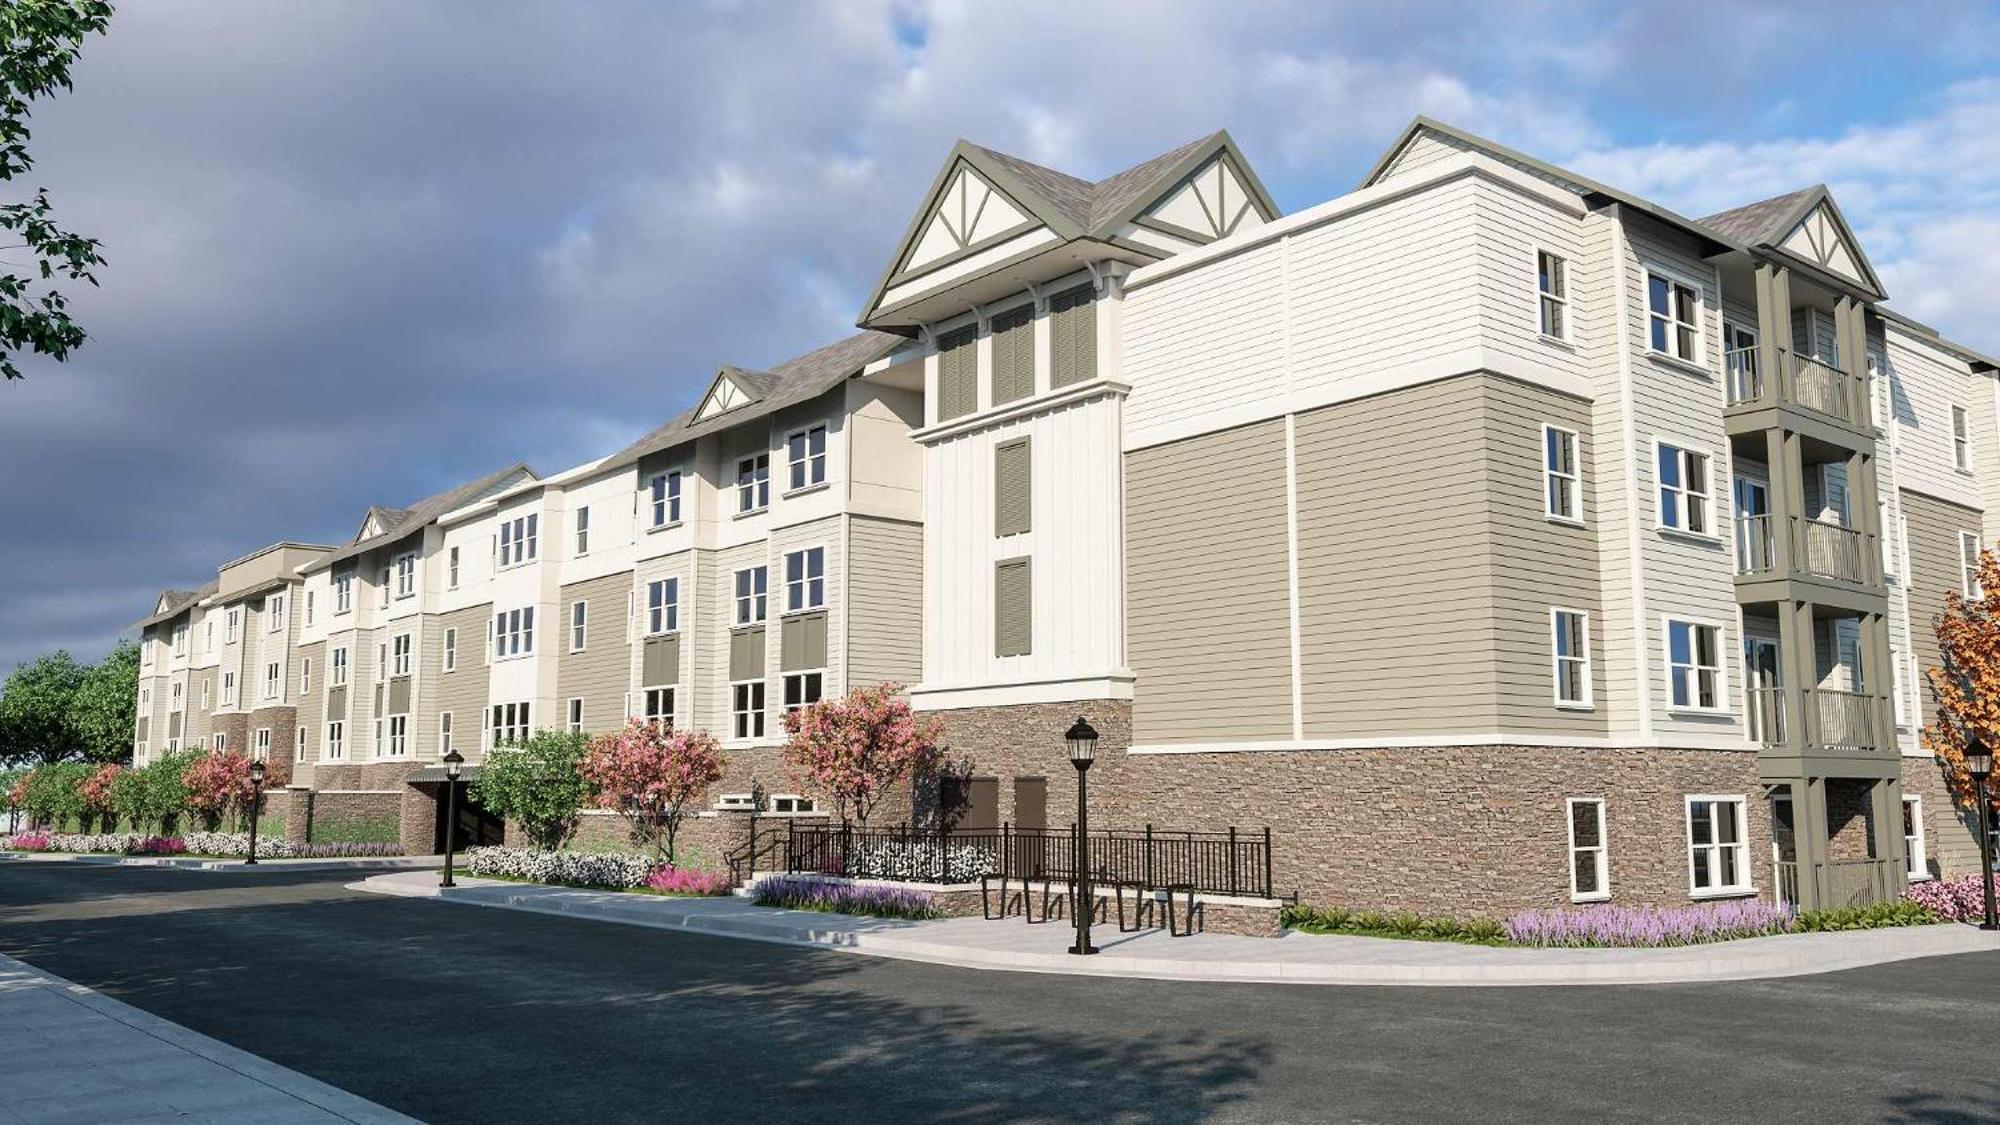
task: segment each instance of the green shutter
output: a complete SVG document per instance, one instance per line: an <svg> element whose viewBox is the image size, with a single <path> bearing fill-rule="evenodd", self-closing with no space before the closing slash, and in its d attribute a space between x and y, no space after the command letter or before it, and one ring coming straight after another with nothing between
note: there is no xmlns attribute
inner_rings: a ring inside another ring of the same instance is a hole
<svg viewBox="0 0 2000 1125"><path fill-rule="evenodd" d="M1021 438L995 447L995 536L1003 536L1026 533L1032 529L1032 461L1030 438Z"/></svg>
<svg viewBox="0 0 2000 1125"><path fill-rule="evenodd" d="M1032 305L1025 305L996 316L992 323L993 403L997 405L1027 397L1034 392L1034 338Z"/></svg>
<svg viewBox="0 0 2000 1125"><path fill-rule="evenodd" d="M327 720L344 720L347 716L347 699L348 689L345 685L331 689L328 694L327 709Z"/></svg>
<svg viewBox="0 0 2000 1125"><path fill-rule="evenodd" d="M642 687L675 686L680 679L679 666L679 638L675 636L654 636L644 642L643 658Z"/></svg>
<svg viewBox="0 0 2000 1125"><path fill-rule="evenodd" d="M730 654L730 677L732 681L758 680L764 678L765 660L765 636L763 627L736 632L731 635Z"/></svg>
<svg viewBox="0 0 2000 1125"><path fill-rule="evenodd" d="M389 687L389 715L404 715L410 712L411 685L409 677L398 677L391 680Z"/></svg>
<svg viewBox="0 0 2000 1125"><path fill-rule="evenodd" d="M1096 319L1093 288L1086 285L1052 297L1050 304L1051 364L1051 387L1060 387L1087 381L1096 377Z"/></svg>
<svg viewBox="0 0 2000 1125"><path fill-rule="evenodd" d="M974 412L977 408L977 364L976 327L969 326L939 337L939 396L938 419L942 422Z"/></svg>
<svg viewBox="0 0 2000 1125"><path fill-rule="evenodd" d="M1032 650L1032 594L1031 561L1025 557L997 562L995 572L995 653L1001 657L1028 655Z"/></svg>
<svg viewBox="0 0 2000 1125"><path fill-rule="evenodd" d="M827 618L824 612L784 618L781 633L781 671L788 672L823 669L827 666Z"/></svg>

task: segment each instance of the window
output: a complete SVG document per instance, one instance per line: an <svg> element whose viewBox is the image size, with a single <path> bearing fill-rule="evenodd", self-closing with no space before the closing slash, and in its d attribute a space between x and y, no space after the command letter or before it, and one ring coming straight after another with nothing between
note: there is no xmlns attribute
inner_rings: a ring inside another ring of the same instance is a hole
<svg viewBox="0 0 2000 1125"><path fill-rule="evenodd" d="M240 608L230 608L226 615L226 632L225 639L226 643L234 643L238 638Z"/></svg>
<svg viewBox="0 0 2000 1125"><path fill-rule="evenodd" d="M1671 706L1678 709L1715 710L1720 708L1722 672L1720 660L1719 628L1714 625L1671 619L1666 622Z"/></svg>
<svg viewBox="0 0 2000 1125"><path fill-rule="evenodd" d="M501 523L499 527L498 550L498 565L503 568L535 559L537 555L538 533L538 514L531 513Z"/></svg>
<svg viewBox="0 0 2000 1125"><path fill-rule="evenodd" d="M334 611L336 615L345 614L351 611L355 574L351 571L335 576L333 582L336 602Z"/></svg>
<svg viewBox="0 0 2000 1125"><path fill-rule="evenodd" d="M1961 562L1961 592L1967 598L1980 598L1984 597L1979 577L1981 547L1977 533L1962 530L1959 534Z"/></svg>
<svg viewBox="0 0 2000 1125"><path fill-rule="evenodd" d="M786 578L786 610L792 612L818 608L824 606L824 548L815 547L790 553L785 556Z"/></svg>
<svg viewBox="0 0 2000 1125"><path fill-rule="evenodd" d="M211 681L205 679L201 685L201 699L200 706L203 711L209 710L211 705Z"/></svg>
<svg viewBox="0 0 2000 1125"><path fill-rule="evenodd" d="M308 757L308 733L304 728L295 730L295 741L294 760L298 762L305 762Z"/></svg>
<svg viewBox="0 0 2000 1125"><path fill-rule="evenodd" d="M283 630L285 614L285 597L280 594L274 594L266 601L266 612L267 632L275 633Z"/></svg>
<svg viewBox="0 0 2000 1125"><path fill-rule="evenodd" d="M1744 826L1744 800L1740 797L1689 796L1686 801L1690 858L1691 891L1698 897L1710 894L1747 892L1751 889Z"/></svg>
<svg viewBox="0 0 2000 1125"><path fill-rule="evenodd" d="M814 671L785 674L783 682L784 706L786 711L793 711L821 700L823 688L823 672Z"/></svg>
<svg viewBox="0 0 2000 1125"><path fill-rule="evenodd" d="M187 625L184 623L174 626L172 634L172 643L174 656L182 656L186 654Z"/></svg>
<svg viewBox="0 0 2000 1125"><path fill-rule="evenodd" d="M768 568L764 566L735 571L735 625L752 624L766 620Z"/></svg>
<svg viewBox="0 0 2000 1125"><path fill-rule="evenodd" d="M173 710L180 710L183 693L183 683L176 681L171 684L171 705Z"/></svg>
<svg viewBox="0 0 2000 1125"><path fill-rule="evenodd" d="M738 462L737 482L739 513L747 513L767 508L769 500L769 453L761 453Z"/></svg>
<svg viewBox="0 0 2000 1125"><path fill-rule="evenodd" d="M1569 331L1568 321L1566 263L1564 258L1546 251L1538 251L1537 256L1537 280L1539 300L1539 325L1541 334L1556 340L1567 340Z"/></svg>
<svg viewBox="0 0 2000 1125"><path fill-rule="evenodd" d="M1591 705L1591 691L1588 644L1588 614L1573 610L1553 609L1552 614L1552 667L1554 679L1554 701L1558 707L1587 707Z"/></svg>
<svg viewBox="0 0 2000 1125"><path fill-rule="evenodd" d="M447 585L449 589L458 589L460 582L460 547L454 546L448 549L447 556Z"/></svg>
<svg viewBox="0 0 2000 1125"><path fill-rule="evenodd" d="M344 757L344 721L335 720L327 723L325 746L326 757L330 760L336 760Z"/></svg>
<svg viewBox="0 0 2000 1125"><path fill-rule="evenodd" d="M573 733L579 733L583 732L584 712L584 700L578 696L568 699L567 708L567 720L568 730Z"/></svg>
<svg viewBox="0 0 2000 1125"><path fill-rule="evenodd" d="M530 717L530 704L525 702L492 705L490 727L493 747L523 743L529 737Z"/></svg>
<svg viewBox="0 0 2000 1125"><path fill-rule="evenodd" d="M406 755L407 744L408 714L393 715L388 718L388 740L386 752L387 756L398 757Z"/></svg>
<svg viewBox="0 0 2000 1125"><path fill-rule="evenodd" d="M1545 513L1549 518L1581 524L1582 516L1578 434L1574 431L1551 425L1543 425L1545 475Z"/></svg>
<svg viewBox="0 0 2000 1125"><path fill-rule="evenodd" d="M226 670L223 674L222 699L224 707L233 706L236 702L236 672Z"/></svg>
<svg viewBox="0 0 2000 1125"><path fill-rule="evenodd" d="M449 753L453 746L453 713L449 711L440 712L439 721L439 756Z"/></svg>
<svg viewBox="0 0 2000 1125"><path fill-rule="evenodd" d="M651 525L657 528L679 523L681 519L681 494L682 474L676 471L654 475L650 482L651 512Z"/></svg>
<svg viewBox="0 0 2000 1125"><path fill-rule="evenodd" d="M733 724L734 738L743 739L763 737L765 729L765 685L761 680L732 684L733 706Z"/></svg>
<svg viewBox="0 0 2000 1125"><path fill-rule="evenodd" d="M281 692L282 664L275 662L271 662L266 664L263 698L267 700L274 700L278 698Z"/></svg>
<svg viewBox="0 0 2000 1125"><path fill-rule="evenodd" d="M374 683L381 684L387 679L389 662L389 652L387 644L379 644L378 649L378 658L375 667Z"/></svg>
<svg viewBox="0 0 2000 1125"><path fill-rule="evenodd" d="M1650 331L1649 345L1654 352L1692 363L1700 363L1700 298L1694 286L1649 271L1647 276Z"/></svg>
<svg viewBox="0 0 2000 1125"><path fill-rule="evenodd" d="M1658 485L1657 518L1659 527L1694 534L1713 535L1710 461L1706 454L1658 441L1657 446Z"/></svg>
<svg viewBox="0 0 2000 1125"><path fill-rule="evenodd" d="M1968 413L1965 407L1953 405L1951 409L1954 466L1961 472L1971 472L1973 466L1970 446Z"/></svg>
<svg viewBox="0 0 2000 1125"><path fill-rule="evenodd" d="M587 601L572 602L570 618L570 652L581 652L585 650L587 637Z"/></svg>
<svg viewBox="0 0 2000 1125"><path fill-rule="evenodd" d="M649 723L657 723L668 729L673 727L675 711L675 689L670 687L646 689L643 694L643 719Z"/></svg>
<svg viewBox="0 0 2000 1125"><path fill-rule="evenodd" d="M1906 847L1906 876L1913 881L1928 879L1930 875L1925 848L1921 796L1905 796L1901 799L1902 829Z"/></svg>
<svg viewBox="0 0 2000 1125"><path fill-rule="evenodd" d="M648 582L648 634L658 634L676 631L678 627L678 578L667 578Z"/></svg>
<svg viewBox="0 0 2000 1125"><path fill-rule="evenodd" d="M789 464L789 489L797 490L825 483L826 477L826 450L827 428L821 425L791 434L787 440Z"/></svg>
<svg viewBox="0 0 2000 1125"><path fill-rule="evenodd" d="M415 591L415 572L417 556L413 553L405 553L397 557L394 562L395 578L395 597L400 598L412 596Z"/></svg>
<svg viewBox="0 0 2000 1125"><path fill-rule="evenodd" d="M299 688L299 694L302 698L310 693L310 686L312 663L309 657L301 658Z"/></svg>
<svg viewBox="0 0 2000 1125"><path fill-rule="evenodd" d="M441 667L443 672L451 672L456 670L457 640L457 633L455 627L445 629L443 634Z"/></svg>
<svg viewBox="0 0 2000 1125"><path fill-rule="evenodd" d="M818 812L815 798L789 794L780 794L770 798L770 811L774 813L801 814L810 814Z"/></svg>
<svg viewBox="0 0 2000 1125"><path fill-rule="evenodd" d="M313 624L315 605L315 592L308 589L305 594L303 625L309 626Z"/></svg>
<svg viewBox="0 0 2000 1125"><path fill-rule="evenodd" d="M219 751L225 749L226 745L226 735L221 732L214 732L211 737L211 748Z"/></svg>
<svg viewBox="0 0 2000 1125"><path fill-rule="evenodd" d="M378 577L379 605L384 608L388 607L391 601L391 590L392 572L390 566L385 566L380 569Z"/></svg>
<svg viewBox="0 0 2000 1125"><path fill-rule="evenodd" d="M255 760L268 760L271 747L271 728L258 728L253 732L252 755Z"/></svg>
<svg viewBox="0 0 2000 1125"><path fill-rule="evenodd" d="M531 654L534 650L534 607L499 612L495 618L495 634L494 655L496 659Z"/></svg>
<svg viewBox="0 0 2000 1125"><path fill-rule="evenodd" d="M574 554L578 556L588 555L589 549L590 511L588 506L577 508L573 518L574 546Z"/></svg>
<svg viewBox="0 0 2000 1125"><path fill-rule="evenodd" d="M410 675L411 659L411 645L412 639L410 634L401 634L394 637L392 643L392 675L401 677Z"/></svg>
<svg viewBox="0 0 2000 1125"><path fill-rule="evenodd" d="M1569 840L1570 898L1575 902L1602 901L1610 897L1607 849L1605 835L1604 800L1595 798L1570 798L1567 802Z"/></svg>
<svg viewBox="0 0 2000 1125"><path fill-rule="evenodd" d="M346 686L348 677L349 657L349 649L345 646L332 649L331 658L330 685L335 687Z"/></svg>

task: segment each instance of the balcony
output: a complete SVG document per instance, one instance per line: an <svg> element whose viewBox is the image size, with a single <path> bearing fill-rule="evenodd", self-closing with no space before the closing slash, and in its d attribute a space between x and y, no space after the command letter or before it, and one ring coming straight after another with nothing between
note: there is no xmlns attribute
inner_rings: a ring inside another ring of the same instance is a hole
<svg viewBox="0 0 2000 1125"><path fill-rule="evenodd" d="M1805 692L1814 727L1807 735L1814 745L1836 749L1866 751L1877 748L1877 727L1874 721L1874 697L1857 692L1813 687Z"/></svg>
<svg viewBox="0 0 2000 1125"><path fill-rule="evenodd" d="M1780 349L1777 379L1769 378L1757 347L1731 349L1725 353L1726 399L1733 415L1784 407L1799 409L1872 437L1873 420L1870 412L1867 381L1826 360Z"/></svg>
<svg viewBox="0 0 2000 1125"><path fill-rule="evenodd" d="M1866 539L1859 531L1830 521L1794 517L1786 521L1791 531L1790 542L1794 573L1858 585L1873 582L1868 567L1869 554ZM1763 578L1778 577L1778 555L1772 516L1768 514L1737 516L1737 573L1741 576Z"/></svg>

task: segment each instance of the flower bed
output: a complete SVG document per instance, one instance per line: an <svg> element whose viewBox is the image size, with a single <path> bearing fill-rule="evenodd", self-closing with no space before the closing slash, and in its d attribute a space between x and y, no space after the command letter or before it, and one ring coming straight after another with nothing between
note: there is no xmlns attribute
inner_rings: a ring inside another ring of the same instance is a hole
<svg viewBox="0 0 2000 1125"><path fill-rule="evenodd" d="M912 839L907 841L893 840L855 845L847 855L843 874L851 877L959 884L975 882L994 869L996 856L991 849L969 845L941 845L935 840Z"/></svg>
<svg viewBox="0 0 2000 1125"><path fill-rule="evenodd" d="M1577 909L1527 910L1510 917L1504 925L1507 940L1513 944L1547 947L1645 947L1678 946L1790 932L1796 922L1790 906L1750 900L1738 900L1681 907L1621 906L1606 905Z"/></svg>
<svg viewBox="0 0 2000 1125"><path fill-rule="evenodd" d="M813 876L784 875L763 879L756 886L751 900L757 905L791 909L917 920L926 920L944 916L929 892L899 887L856 885L844 881Z"/></svg>
<svg viewBox="0 0 2000 1125"><path fill-rule="evenodd" d="M690 896L718 896L730 894L734 886L725 873L707 872L661 865L646 877L640 889L659 894Z"/></svg>
<svg viewBox="0 0 2000 1125"><path fill-rule="evenodd" d="M5 849L17 851L123 855L173 855L183 851L179 838L122 833L105 833L95 834L32 832L16 835L3 841Z"/></svg>
<svg viewBox="0 0 2000 1125"><path fill-rule="evenodd" d="M50 850L51 842L50 834L34 832L13 835L0 844L7 850L27 852L42 852Z"/></svg>
<svg viewBox="0 0 2000 1125"><path fill-rule="evenodd" d="M1285 907L1281 913L1281 925L1308 933L1403 938L1419 940L1452 941L1479 944L1498 944L1503 935L1502 924L1488 917L1462 920L1443 917L1427 917L1412 913L1384 913L1372 911L1351 911L1336 907L1322 907L1294 904Z"/></svg>
<svg viewBox="0 0 2000 1125"><path fill-rule="evenodd" d="M1948 880L1933 880L1912 885L1905 892L1905 900L1931 909L1944 921L1978 921L1984 918L1984 896L1979 875L1971 874ZM2000 875L1995 875L1995 892L2000 894Z"/></svg>
<svg viewBox="0 0 2000 1125"><path fill-rule="evenodd" d="M618 890L630 890L643 886L659 865L652 857L629 854L604 854L509 847L475 847L465 853L466 870L473 875L486 875L559 885Z"/></svg>

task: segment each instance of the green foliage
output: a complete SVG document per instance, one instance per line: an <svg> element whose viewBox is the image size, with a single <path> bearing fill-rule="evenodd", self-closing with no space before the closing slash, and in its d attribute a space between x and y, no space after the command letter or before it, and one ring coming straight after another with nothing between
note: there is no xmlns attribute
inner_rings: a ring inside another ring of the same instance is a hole
<svg viewBox="0 0 2000 1125"><path fill-rule="evenodd" d="M397 819L394 815L322 816L315 815L309 827L309 839L312 844L331 843L395 843L400 841L400 827ZM260 835L264 834L263 826L260 822Z"/></svg>
<svg viewBox="0 0 2000 1125"><path fill-rule="evenodd" d="M88 671L67 652L59 650L17 667L0 688L0 759L16 763L56 762L72 756L78 747L75 723L75 699Z"/></svg>
<svg viewBox="0 0 2000 1125"><path fill-rule="evenodd" d="M165 834L171 830L173 823L185 810L187 798L185 775L191 764L202 755L200 751L184 750L163 755L147 765L123 774L113 786L113 805L119 817L137 829L152 830Z"/></svg>
<svg viewBox="0 0 2000 1125"><path fill-rule="evenodd" d="M1796 917L1796 929L1800 932L1825 932L1937 924L1945 920L1937 911L1926 905L1906 900L1894 900L1861 906L1802 911Z"/></svg>
<svg viewBox="0 0 2000 1125"><path fill-rule="evenodd" d="M46 189L38 189L31 200L0 205L0 227L12 233L33 264L0 272L0 377L10 380L22 377L13 357L25 348L60 362L85 341L86 333L69 315L66 296L51 283L58 277L97 285L93 270L105 264L98 241L59 228ZM28 149L31 102L71 87L70 70L87 35L103 33L113 12L107 0L5 0L0 3L0 180L11 181L34 167Z"/></svg>
<svg viewBox="0 0 2000 1125"><path fill-rule="evenodd" d="M99 762L122 761L129 756L136 719L136 700L139 665L139 648L122 639L102 662L87 668L72 700L71 711L72 734L77 749L87 760Z"/></svg>
<svg viewBox="0 0 2000 1125"><path fill-rule="evenodd" d="M589 742L581 733L542 728L521 745L491 750L480 767L480 776L469 783L470 796L490 812L518 822L536 849L560 850L576 830L579 811L590 793L581 768Z"/></svg>
<svg viewBox="0 0 2000 1125"><path fill-rule="evenodd" d="M40 822L61 829L72 824L80 824L86 809L80 786L95 770L87 764L79 762L53 762L38 766L29 776L21 805Z"/></svg>
<svg viewBox="0 0 2000 1125"><path fill-rule="evenodd" d="M1502 944L1504 931L1500 922L1489 918L1459 919L1425 916L1409 912L1386 914L1374 911L1352 911L1338 907L1318 907L1305 904L1292 904L1282 908L1281 921L1284 926L1306 933L1385 937L1491 945Z"/></svg>

